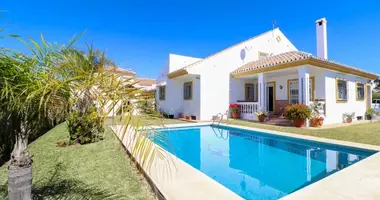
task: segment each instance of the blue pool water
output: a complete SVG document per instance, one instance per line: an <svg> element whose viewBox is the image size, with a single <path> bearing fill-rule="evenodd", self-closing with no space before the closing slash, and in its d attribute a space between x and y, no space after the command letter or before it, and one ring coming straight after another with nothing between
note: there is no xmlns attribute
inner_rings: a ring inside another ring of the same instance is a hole
<svg viewBox="0 0 380 200"><path fill-rule="evenodd" d="M362 150L334 145L319 143L258 132L219 126L199 126L195 127L168 129L159 129L159 132L164 133L167 137L169 142L164 143L156 141L155 142L184 161L231 190L245 199L263 199L267 200L278 199L306 186L367 157L375 153L375 151Z"/></svg>

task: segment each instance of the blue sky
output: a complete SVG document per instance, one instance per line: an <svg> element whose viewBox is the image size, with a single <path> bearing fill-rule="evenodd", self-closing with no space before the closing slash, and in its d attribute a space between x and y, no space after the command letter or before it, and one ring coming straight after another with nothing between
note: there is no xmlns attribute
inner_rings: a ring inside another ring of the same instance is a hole
<svg viewBox="0 0 380 200"><path fill-rule="evenodd" d="M136 71L139 77L147 77L156 78L161 68L167 59L169 53L179 54L197 57L205 57L236 43L271 29L273 20L277 20L277 25L299 50L309 52L315 55L316 50L315 31L314 21L322 17L326 17L328 22L328 55L330 59L359 67L380 74L380 6L376 1L306 0L286 0L280 1L272 0L222 1L204 1L199 0L185 1L143 1L115 0L102 1L76 0L40 0L36 1L26 0L1 0L0 10L5 10L0 19L0 28L5 28L7 33L14 33L24 37L38 39L41 32L49 42L65 43L74 35L87 30L84 36L75 45L82 49L86 43L92 43L96 48L106 51L106 55L115 61L119 66ZM0 46L12 47L16 49L23 50L22 46L13 39L0 40Z"/></svg>

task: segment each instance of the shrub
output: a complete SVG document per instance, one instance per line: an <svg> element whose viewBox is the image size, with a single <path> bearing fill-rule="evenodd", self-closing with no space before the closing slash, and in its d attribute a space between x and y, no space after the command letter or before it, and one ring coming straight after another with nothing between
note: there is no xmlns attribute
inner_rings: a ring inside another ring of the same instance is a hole
<svg viewBox="0 0 380 200"><path fill-rule="evenodd" d="M376 111L372 108L368 108L366 112L365 111L365 116L370 119L372 116L376 114Z"/></svg>
<svg viewBox="0 0 380 200"><path fill-rule="evenodd" d="M157 111L156 111L154 103L154 99L145 99L141 100L136 103L137 105L137 109L140 114L155 115L157 115Z"/></svg>
<svg viewBox="0 0 380 200"><path fill-rule="evenodd" d="M294 105L290 105L285 108L285 117L290 120L304 120L311 117L311 113L312 111L308 106L301 104L292 104Z"/></svg>
<svg viewBox="0 0 380 200"><path fill-rule="evenodd" d="M239 112L240 108L240 105L238 104L230 104L229 109L230 107L231 112L235 113Z"/></svg>
<svg viewBox="0 0 380 200"><path fill-rule="evenodd" d="M355 114L355 112L351 112L353 113L343 113L343 117L346 118L352 118L350 119L354 118Z"/></svg>
<svg viewBox="0 0 380 200"><path fill-rule="evenodd" d="M372 100L376 99L380 99L380 93L372 93Z"/></svg>
<svg viewBox="0 0 380 200"><path fill-rule="evenodd" d="M95 106L92 106L84 112L80 112L77 110L73 110L70 114L67 121L68 123L68 128L70 136L70 140L77 143L84 144L95 142L101 140L101 135L104 131L104 126L103 128L104 120L102 117L98 115L98 112Z"/></svg>

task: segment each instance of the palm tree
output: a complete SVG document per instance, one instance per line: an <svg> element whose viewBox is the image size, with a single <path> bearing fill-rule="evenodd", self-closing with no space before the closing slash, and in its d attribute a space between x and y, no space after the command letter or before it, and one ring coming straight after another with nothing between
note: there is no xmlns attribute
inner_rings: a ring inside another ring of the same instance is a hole
<svg viewBox="0 0 380 200"><path fill-rule="evenodd" d="M6 126L11 127L8 134L15 139L8 174L8 195L10 200L31 199L32 171L32 159L28 149L28 138L33 131L40 130L38 127L47 122L53 125L65 119L72 110L85 109L87 104L95 104L99 114L104 120L114 107L124 101L138 98L139 89L135 88L132 81L123 79L111 72L103 70L104 66L109 64L103 53L93 50L93 46L88 46L86 55L74 49L73 45L79 37L75 37L68 45L53 45L45 41L42 35L40 44L33 40L25 41L18 36L12 35L30 49L30 55L4 49L0 51L0 105L1 110L0 117L7 120ZM162 148L156 148L152 141L136 131L141 129L139 120L133 120L132 105L125 114L121 123L126 127L134 127L131 129L127 128L123 129L123 135L130 134L135 143L135 151L131 154L141 157L144 165L149 167L154 157L164 159ZM159 140L164 140L160 134L153 134ZM133 129L133 133L126 131Z"/></svg>

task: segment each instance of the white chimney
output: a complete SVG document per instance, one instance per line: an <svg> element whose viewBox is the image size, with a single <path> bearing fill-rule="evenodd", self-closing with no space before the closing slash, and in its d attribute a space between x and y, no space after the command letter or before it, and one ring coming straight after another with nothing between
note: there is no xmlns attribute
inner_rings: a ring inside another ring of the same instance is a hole
<svg viewBox="0 0 380 200"><path fill-rule="evenodd" d="M329 58L327 56L327 22L325 18L321 18L314 23L316 23L316 27L317 45L317 57L323 58L325 59Z"/></svg>

